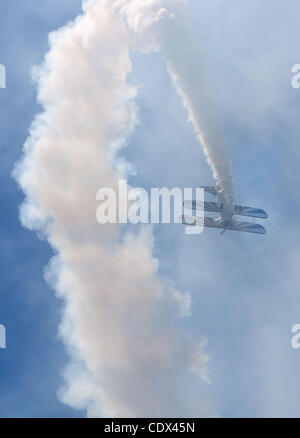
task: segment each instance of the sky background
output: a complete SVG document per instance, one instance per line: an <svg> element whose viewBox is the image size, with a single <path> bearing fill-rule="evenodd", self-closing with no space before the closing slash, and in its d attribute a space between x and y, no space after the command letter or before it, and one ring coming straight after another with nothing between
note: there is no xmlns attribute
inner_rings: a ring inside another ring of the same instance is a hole
<svg viewBox="0 0 300 438"><path fill-rule="evenodd" d="M299 2L272 0L247 2L218 0L202 1L190 0L191 26L203 53L232 166L237 203L266 209L270 217L264 224L269 233L265 236L228 232L222 237L214 230L207 230L199 236L186 236L180 225L159 225L154 227L155 245L154 255L159 261L159 271L173 281L178 288L190 292L193 300L192 317L185 322L191 330L198 328L208 339L207 352L210 356L209 373L212 383L203 385L203 394L220 416L300 416L300 351L291 348L291 327L300 321L299 286L299 210L300 162L299 137L300 91L291 87L291 66L300 62L299 47ZM0 8L0 62L7 68L7 88L0 90L1 159L0 163L1 247L0 252L1 268L0 323L7 327L7 350L0 350L0 417L73 417L84 416L86 412L73 410L60 402L55 395L62 384L62 370L69 360L57 333L63 303L55 297L44 281L43 272L51 256L49 245L21 226L17 211L24 196L10 175L19 157L33 117L40 109L36 102L36 86L31 80L31 67L41 63L48 48L47 34L76 17L81 10L81 2L77 0L26 0L2 0ZM137 101L140 111L140 122L122 154L136 167L136 175L130 178L129 184L142 187L192 187L213 184L211 173L193 130L159 54L132 54L133 68L129 81L140 86Z"/></svg>

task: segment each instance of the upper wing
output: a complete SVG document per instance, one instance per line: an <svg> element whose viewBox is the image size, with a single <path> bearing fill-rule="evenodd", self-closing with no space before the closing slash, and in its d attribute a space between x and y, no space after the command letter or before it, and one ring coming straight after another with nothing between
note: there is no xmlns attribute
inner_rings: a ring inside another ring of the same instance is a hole
<svg viewBox="0 0 300 438"><path fill-rule="evenodd" d="M253 208L245 206L235 205L235 214L245 216L252 217L261 218L265 219L268 218L268 215L264 210L256 208Z"/></svg>
<svg viewBox="0 0 300 438"><path fill-rule="evenodd" d="M216 202L206 201L203 202L199 201L185 201L184 206L189 209L196 210L202 210L212 212L220 212L219 206ZM268 214L264 210L260 209L243 206L235 205L235 214L245 216L257 218L261 218L265 219L268 218Z"/></svg>
<svg viewBox="0 0 300 438"><path fill-rule="evenodd" d="M213 212L220 212L219 208L217 204L217 203L209 201L203 201L205 202L199 201L184 201L184 207L188 209L195 210L201 210Z"/></svg>
<svg viewBox="0 0 300 438"><path fill-rule="evenodd" d="M259 234L266 234L266 229L262 226L258 224L255 224L244 222L233 221L232 224L228 225L226 228L229 230L237 231L254 233ZM215 228L220 229L224 229L223 222L218 217L217 219L210 217L204 217L204 227ZM200 217L194 216L182 216L182 223L188 225L197 225L195 224L203 225L203 221Z"/></svg>

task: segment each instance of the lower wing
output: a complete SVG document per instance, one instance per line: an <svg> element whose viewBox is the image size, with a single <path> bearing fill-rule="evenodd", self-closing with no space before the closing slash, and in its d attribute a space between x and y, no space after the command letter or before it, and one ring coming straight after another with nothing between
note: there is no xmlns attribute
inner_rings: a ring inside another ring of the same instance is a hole
<svg viewBox="0 0 300 438"><path fill-rule="evenodd" d="M205 225L204 227L221 229L225 229L223 222L218 217L217 219L209 217L204 217L204 224L203 223L203 219L199 217L195 216L182 216L182 223L186 225ZM232 224L226 225L226 229L236 231L246 232L260 234L266 234L266 229L262 226L258 224L255 224L244 222L233 221Z"/></svg>
<svg viewBox="0 0 300 438"><path fill-rule="evenodd" d="M184 207L188 209L197 210L202 210L210 212L220 212L219 206L216 202L208 201L203 202L195 201L184 201ZM235 205L235 214L238 215L264 219L268 218L268 214L264 210L256 208L249 207L237 205Z"/></svg>

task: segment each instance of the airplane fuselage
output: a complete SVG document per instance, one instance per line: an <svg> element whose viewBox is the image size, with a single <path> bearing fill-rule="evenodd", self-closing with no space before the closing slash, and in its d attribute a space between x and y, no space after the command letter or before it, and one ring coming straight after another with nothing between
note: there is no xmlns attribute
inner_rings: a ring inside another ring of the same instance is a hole
<svg viewBox="0 0 300 438"><path fill-rule="evenodd" d="M232 196L225 195L221 192L217 192L217 198L221 216L224 226L230 225L232 223L235 212L234 204Z"/></svg>

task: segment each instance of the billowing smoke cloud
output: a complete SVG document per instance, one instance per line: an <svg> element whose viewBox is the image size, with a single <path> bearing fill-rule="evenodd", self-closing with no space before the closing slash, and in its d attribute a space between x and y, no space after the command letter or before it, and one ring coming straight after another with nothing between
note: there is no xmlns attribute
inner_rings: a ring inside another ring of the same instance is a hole
<svg viewBox="0 0 300 438"><path fill-rule="evenodd" d="M136 89L128 84L127 77L131 69L129 51L131 47L146 50L155 49L160 37L159 19L166 13L160 10L162 4L172 15L182 3L177 1L148 1L146 10L140 9L140 1L103 1L84 2L84 14L71 23L50 35L50 48L43 66L36 74L38 85L38 99L44 110L34 119L21 162L16 167L15 176L27 197L21 209L21 219L23 224L48 240L56 254L46 269L45 277L65 303L60 333L70 355L70 363L64 373L65 384L58 394L62 401L78 409L86 409L89 416L188 416L214 415L201 395L207 376L208 356L203 352L207 341L198 334L185 332L181 320L190 312L190 297L177 290L172 283L158 274L158 265L152 254L152 235L149 227L124 234L118 225L99 225L96 221L96 192L101 187L112 187L118 190L118 179L125 176L112 163L112 150L120 149L138 121L134 101ZM178 66L170 62L170 69Z"/></svg>

